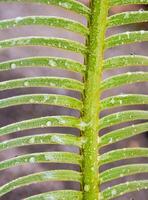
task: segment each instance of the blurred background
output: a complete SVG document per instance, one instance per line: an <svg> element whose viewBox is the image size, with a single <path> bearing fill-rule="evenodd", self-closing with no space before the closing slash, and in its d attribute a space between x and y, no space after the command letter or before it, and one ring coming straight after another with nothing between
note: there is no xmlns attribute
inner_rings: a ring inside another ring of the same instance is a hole
<svg viewBox="0 0 148 200"><path fill-rule="evenodd" d="M86 25L86 19L79 15L60 8L56 8L53 6L13 3L14 4L6 3L0 3L0 20L11 18L33 15L57 16L64 17L76 20ZM1 109L0 116L0 125L1 127L5 125L23 120L44 116L55 115L70 115L79 117L79 112L66 108L38 105L27 105L23 106L12 107L5 109ZM0 40L24 36L50 36L70 39L84 43L85 42L85 38L75 33L61 29L35 26L27 26L0 31ZM22 48L12 48L0 51L0 62L8 60L32 56L59 56L73 59L83 63L83 57L78 54L66 51L64 51L52 48L38 47L24 47ZM23 187L13 191L3 197L2 200L19 200L28 196L52 190L68 188L69 189L75 189L80 187L79 184L70 182L66 183L60 182L56 183L52 182L47 182L49 183L33 184L28 187ZM16 69L12 71L0 72L0 80L3 81L11 79L35 76L57 76L75 78L73 79L82 80L80 74L68 71L43 68L31 69ZM70 165L48 164L27 164L27 165L16 167L0 172L0 186L11 180L21 176L50 169L66 168L80 170L76 166ZM66 151L79 152L79 149L66 146L54 145L36 145L34 146L30 146L8 150L0 153L0 161L13 157L31 152L54 151ZM0 93L0 97L1 99L15 95L39 93L51 93L64 94L75 97L81 98L80 94L77 92L59 89L35 88L10 90ZM109 50L105 54L106 58L111 56L136 54L143 55L148 55L148 43L139 43L141 44L127 45ZM140 146L144 147L148 147L148 137L146 133L140 135L116 144L107 146L108 147L101 150L102 153L112 149L127 147L136 147ZM111 90L103 94L101 98L123 93L135 93L148 94L148 83L138 83ZM55 132L64 133L71 133L77 135L81 134L77 130L68 128L46 128L42 129L34 129L36 130L18 132L9 136L0 138L0 141L7 139L34 134ZM141 24L137 24L109 29L107 32L107 36L124 31L143 30L148 30L148 24L143 23ZM148 191L141 191L117 198L121 200L148 200ZM146 6L139 5L137 6L133 6L115 7L110 11L109 15L130 10L147 10ZM137 68L135 67L131 67L126 69L111 70L103 74L103 77L106 78L113 75L130 71L146 71L146 69L141 67ZM142 174L140 175L127 177L125 178L121 178L118 182L128 181L139 179L148 178L148 174ZM123 161L107 165L100 169L103 170L115 166L128 163L127 161ZM114 129L128 125L129 124L123 124L123 125L112 127L101 132L101 135ZM138 163L143 162L147 163L148 159L134 159L129 162ZM101 113L101 117L112 112L119 111L119 109L114 109ZM114 185L117 182L113 181L108 184L102 186L102 189L110 185ZM148 106L138 106L137 109L148 110ZM132 109L135 107L123 107L122 110ZM80 0L87 5L89 4L88 0Z"/></svg>

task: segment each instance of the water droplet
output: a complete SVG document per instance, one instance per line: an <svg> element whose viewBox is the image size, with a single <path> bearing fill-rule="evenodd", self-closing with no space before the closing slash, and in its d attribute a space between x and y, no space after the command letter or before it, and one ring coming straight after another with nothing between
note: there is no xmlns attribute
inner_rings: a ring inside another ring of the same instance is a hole
<svg viewBox="0 0 148 200"><path fill-rule="evenodd" d="M84 187L84 191L88 192L90 190L90 186L89 185L85 185Z"/></svg>
<svg viewBox="0 0 148 200"><path fill-rule="evenodd" d="M112 98L111 101L112 104L116 103L115 102L114 98Z"/></svg>
<svg viewBox="0 0 148 200"><path fill-rule="evenodd" d="M22 17L17 17L15 20L16 24L17 23L22 20Z"/></svg>
<svg viewBox="0 0 148 200"><path fill-rule="evenodd" d="M55 67L53 66L57 66L57 65L56 61L52 60L49 60L48 64L50 64L48 65Z"/></svg>
<svg viewBox="0 0 148 200"><path fill-rule="evenodd" d="M87 124L85 122L81 121L80 123L80 127L83 127L81 128L86 127Z"/></svg>
<svg viewBox="0 0 148 200"><path fill-rule="evenodd" d="M11 64L11 69L16 69L16 64L14 63Z"/></svg>
<svg viewBox="0 0 148 200"><path fill-rule="evenodd" d="M52 122L51 124L51 121L49 121L45 124L48 126L51 126Z"/></svg>
<svg viewBox="0 0 148 200"><path fill-rule="evenodd" d="M133 73L129 72L128 71L127 75L131 75Z"/></svg>
<svg viewBox="0 0 148 200"><path fill-rule="evenodd" d="M111 192L112 196L116 195L117 192L116 189L113 189Z"/></svg>
<svg viewBox="0 0 148 200"><path fill-rule="evenodd" d="M48 99L48 95L44 95L44 101L46 102Z"/></svg>
<svg viewBox="0 0 148 200"><path fill-rule="evenodd" d="M140 9L139 10L140 13L144 12L144 9L142 8Z"/></svg>
<svg viewBox="0 0 148 200"><path fill-rule="evenodd" d="M25 87L29 86L29 82L27 81L25 81L24 84L24 86L27 86Z"/></svg>
<svg viewBox="0 0 148 200"><path fill-rule="evenodd" d="M35 163L35 158L33 157L32 156L29 160L30 163Z"/></svg>
<svg viewBox="0 0 148 200"><path fill-rule="evenodd" d="M32 145L35 141L36 140L32 137L29 141Z"/></svg>
<svg viewBox="0 0 148 200"><path fill-rule="evenodd" d="M146 32L143 30L141 30L140 33L143 34Z"/></svg>

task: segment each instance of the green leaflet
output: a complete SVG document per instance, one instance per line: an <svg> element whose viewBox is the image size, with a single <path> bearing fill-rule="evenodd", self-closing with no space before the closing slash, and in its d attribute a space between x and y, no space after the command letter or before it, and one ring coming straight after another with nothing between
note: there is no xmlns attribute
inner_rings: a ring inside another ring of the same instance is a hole
<svg viewBox="0 0 148 200"><path fill-rule="evenodd" d="M129 165L125 165L117 167L112 168L101 173L100 177L101 183L103 183L116 179L131 175L132 175L140 173L147 173L148 171L148 164L131 164Z"/></svg>
<svg viewBox="0 0 148 200"><path fill-rule="evenodd" d="M16 147L20 147L29 145L46 144L53 144L68 145L81 147L81 142L80 138L70 134L64 134L52 133L50 134L43 134L30 136L20 137L15 139L7 140L3 142L0 143L0 151L2 151Z"/></svg>
<svg viewBox="0 0 148 200"><path fill-rule="evenodd" d="M133 105L148 104L148 95L144 95L132 94L122 94L124 95L119 95L111 97L105 98L105 99L101 101L101 110L103 110L111 108L124 106Z"/></svg>
<svg viewBox="0 0 148 200"><path fill-rule="evenodd" d="M51 27L62 28L79 33L85 36L86 36L88 35L88 31L87 27L86 27L80 23L77 22L73 20L69 20L64 18L53 17L43 16L31 16L29 17L20 17L13 19L4 20L0 21L0 30L11 28L20 27L18 26L34 25L47 26Z"/></svg>
<svg viewBox="0 0 148 200"><path fill-rule="evenodd" d="M135 23L147 22L148 20L148 12L146 11L140 11L142 10L138 11L125 12L113 15L109 17L108 18L108 26L109 28L123 25Z"/></svg>
<svg viewBox="0 0 148 200"><path fill-rule="evenodd" d="M111 36L106 39L105 47L106 49L115 47L117 46L129 44L137 42L141 42L148 41L148 31L140 30L142 31L138 31L130 32L122 33Z"/></svg>
<svg viewBox="0 0 148 200"><path fill-rule="evenodd" d="M107 189L106 190L102 192L100 200L101 198L101 200L108 199L112 199L116 197L118 197L124 194L135 191L144 190L148 189L148 181L146 180L138 180L140 181L125 182L127 183L120 184Z"/></svg>
<svg viewBox="0 0 148 200"><path fill-rule="evenodd" d="M66 70L82 73L84 73L85 69L85 66L73 60L61 58L55 57L28 57L30 58L25 58L14 60L2 62L0 64L0 71L13 70L19 68L32 68L30 67L36 68L43 67L50 68L54 68Z"/></svg>
<svg viewBox="0 0 148 200"><path fill-rule="evenodd" d="M82 192L73 190L64 190L66 191L62 190L64 191L57 191L49 192L37 195L27 198L24 199L29 200L38 200L52 198L55 200L62 200L60 199L69 200L82 200Z"/></svg>
<svg viewBox="0 0 148 200"><path fill-rule="evenodd" d="M129 126L121 129L118 129L114 131L108 133L101 137L100 136L100 140L99 144L101 148L102 147L106 145L112 144L114 143L128 138L145 132L148 130L148 123L139 123L141 124Z"/></svg>
<svg viewBox="0 0 148 200"><path fill-rule="evenodd" d="M82 93L84 86L82 85L84 84L79 81L72 79L67 78L53 77L45 77L41 76L43 77L31 77L19 79L12 80L0 82L0 91L11 89L21 88L32 87L41 87L58 88L68 89L70 90L81 91Z"/></svg>
<svg viewBox="0 0 148 200"><path fill-rule="evenodd" d="M71 10L75 12L83 15L88 16L90 12L90 9L83 4L78 2L74 0L0 0L0 4L2 2L8 3L8 2L12 3L17 2L22 3L20 2L25 3L34 3L50 5L59 6L65 9Z"/></svg>
<svg viewBox="0 0 148 200"><path fill-rule="evenodd" d="M37 128L54 127L70 127L83 129L83 127L80 119L74 117L66 116L47 116L49 117L44 117L32 119L27 120L18 122L11 124L8 125L0 128L0 136L9 134L14 133L20 131L32 129Z"/></svg>
<svg viewBox="0 0 148 200"><path fill-rule="evenodd" d="M13 190L13 189L20 188L18 187L29 185L33 183L37 183L51 180L52 181L72 181L81 182L81 174L78 172L70 170L55 170L53 171L47 171L33 174L16 179L4 185L0 188L0 196L2 196L7 193Z"/></svg>
<svg viewBox="0 0 148 200"><path fill-rule="evenodd" d="M127 72L129 73L125 73L120 75L113 76L110 78L105 79L101 84L100 90L105 91L109 89L115 88L123 85L135 83L140 82L148 82L148 73L146 72Z"/></svg>
<svg viewBox="0 0 148 200"><path fill-rule="evenodd" d="M41 104L50 105L61 106L74 109L81 110L82 106L82 102L77 99L70 97L62 95L46 94L31 94L27 95L22 95L8 98L0 100L0 108L4 108L12 106L22 105L29 104Z"/></svg>
<svg viewBox="0 0 148 200"><path fill-rule="evenodd" d="M74 52L78 53L85 54L87 51L86 47L82 44L80 44L80 43L65 39L57 38L39 37L33 37L29 36L31 37L24 37L11 39L0 41L0 49L2 49L14 47L32 46L40 46L51 47L60 48L64 50L74 51Z"/></svg>
<svg viewBox="0 0 148 200"><path fill-rule="evenodd" d="M76 164L81 166L81 157L78 155L73 153L63 152L43 152L39 153L36 153L25 155L20 156L10 159L3 161L0 164L0 170L2 170L17 166L30 163L30 164L41 163L63 163Z"/></svg>
<svg viewBox="0 0 148 200"><path fill-rule="evenodd" d="M112 114L106 116L100 119L99 126L99 130L115 125L126 122L138 120L148 120L148 111L135 110L131 110L129 111L125 111L119 112Z"/></svg>
<svg viewBox="0 0 148 200"><path fill-rule="evenodd" d="M147 158L148 156L148 149L146 148L125 148L123 149L113 150L104 154L100 156L99 161L100 161L99 165L101 165L113 162L120 160L132 158L144 157ZM122 154L122 158L121 156Z"/></svg>
<svg viewBox="0 0 148 200"><path fill-rule="evenodd" d="M135 4L148 4L147 0L109 0L110 4L110 6L124 5Z"/></svg>
<svg viewBox="0 0 148 200"><path fill-rule="evenodd" d="M132 55L128 55L124 56L118 56L106 59L104 62L104 70L107 70L119 68L133 66L139 66L137 67L143 66L147 67L148 65L148 57L144 56Z"/></svg>

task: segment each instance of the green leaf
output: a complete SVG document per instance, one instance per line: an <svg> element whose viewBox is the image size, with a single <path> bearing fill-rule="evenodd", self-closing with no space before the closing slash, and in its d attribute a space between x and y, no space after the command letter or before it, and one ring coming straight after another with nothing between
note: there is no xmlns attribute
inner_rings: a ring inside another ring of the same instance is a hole
<svg viewBox="0 0 148 200"><path fill-rule="evenodd" d="M4 90L20 88L35 87L43 87L56 88L60 88L72 90L78 91L82 92L84 88L83 83L74 79L66 78L54 77L50 77L44 76L46 77L41 76L43 77L31 77L19 79L12 80L0 82L0 91L4 91Z"/></svg>
<svg viewBox="0 0 148 200"><path fill-rule="evenodd" d="M20 131L33 129L36 128L54 127L69 127L78 128L82 129L84 127L82 126L81 125L81 120L75 117L69 116L49 116L47 117L43 117L26 120L10 124L6 126L1 127L0 130L0 136L6 135Z"/></svg>
<svg viewBox="0 0 148 200"><path fill-rule="evenodd" d="M1 20L0 23L0 30L8 29L9 28L13 28L21 26L35 25L46 26L59 28L63 28L71 31L79 33L85 36L89 35L88 34L88 28L84 26L84 25L73 20L68 20L70 19L56 17L40 16L30 16L28 17L20 17L13 19Z"/></svg>
<svg viewBox="0 0 148 200"><path fill-rule="evenodd" d="M31 184L36 183L48 181L71 181L80 182L80 184L82 180L81 174L78 172L70 170L55 170L51 171L47 171L33 174L16 179L4 185L0 188L0 195L1 197L5 194L13 190L22 186L26 186Z"/></svg>
<svg viewBox="0 0 148 200"><path fill-rule="evenodd" d="M28 57L30 58L25 58L14 60L2 62L0 64L0 71L12 70L15 69L20 68L40 68L38 67L44 68L42 67L50 68L54 68L66 70L82 73L84 73L86 67L85 66L85 65L79 63L73 60L61 58L55 57Z"/></svg>
<svg viewBox="0 0 148 200"><path fill-rule="evenodd" d="M6 160L0 162L0 170L8 169L9 168L26 164L31 163L29 164L42 163L66 163L80 165L81 167L81 156L77 154L73 153L65 152L43 152L39 153L35 153L23 155L13 158Z"/></svg>
<svg viewBox="0 0 148 200"><path fill-rule="evenodd" d="M88 16L90 12L90 9L83 4L78 2L74 0L0 0L0 4L1 2L8 3L12 3L16 2L21 3L19 2L26 3L30 3L43 4L50 5L59 6L65 9L67 9L83 15Z"/></svg>
<svg viewBox="0 0 148 200"><path fill-rule="evenodd" d="M148 148L125 148L123 149L113 150L102 155L98 158L99 162L99 165L103 165L109 163L121 160L132 158L144 157L147 158L148 156Z"/></svg>
<svg viewBox="0 0 148 200"><path fill-rule="evenodd" d="M106 39L105 49L106 47L106 49L115 47L117 46L129 44L137 42L143 42L148 41L148 31L140 30L142 31L137 31L122 33L111 36Z"/></svg>
<svg viewBox="0 0 148 200"><path fill-rule="evenodd" d="M106 59L104 63L104 70L108 70L113 69L127 67L136 66L141 67L145 66L146 68L148 65L148 57L146 56L131 55L128 55L124 56L118 56Z"/></svg>
<svg viewBox="0 0 148 200"><path fill-rule="evenodd" d="M129 165L125 165L117 167L112 168L105 171L101 173L100 178L101 183L103 183L114 180L120 178L131 175L142 173L147 173L148 171L148 164L131 164Z"/></svg>
<svg viewBox="0 0 148 200"><path fill-rule="evenodd" d="M148 82L148 73L146 72L127 72L129 73L125 73L120 75L113 76L110 78L108 78L103 81L102 81L100 89L103 91L105 90L106 92L106 90L114 88L128 84L136 83L141 82Z"/></svg>
<svg viewBox="0 0 148 200"><path fill-rule="evenodd" d="M60 199L65 200L82 200L83 196L82 198L82 192L73 190L67 190L63 191L65 190L58 191L60 190L56 191L44 193L37 195L26 198L24 199L29 200L41 200L53 198L55 200L62 200Z"/></svg>
<svg viewBox="0 0 148 200"><path fill-rule="evenodd" d="M4 108L12 106L22 105L29 104L39 104L50 105L61 106L78 110L81 110L82 106L82 102L79 100L75 98L66 96L65 95L49 94L30 94L28 95L24 95L16 96L0 100L0 108Z"/></svg>
<svg viewBox="0 0 148 200"><path fill-rule="evenodd" d="M124 106L133 105L138 105L142 104L140 105L148 104L148 95L144 95L132 94L121 94L123 95L119 95L106 98L101 101L101 110L109 109L111 108Z"/></svg>
<svg viewBox="0 0 148 200"><path fill-rule="evenodd" d="M144 190L148 189L148 181L146 180L138 180L140 181L135 181L123 183L109 188L103 191L101 195L101 200L108 199L108 200L110 199L114 199L112 198L118 197L127 193L133 192L135 191Z"/></svg>
<svg viewBox="0 0 148 200"><path fill-rule="evenodd" d="M137 110L132 110L128 111L124 111L111 114L104 117L100 119L99 126L99 130L115 125L126 122L137 120L148 120L148 111L141 110L143 111Z"/></svg>
<svg viewBox="0 0 148 200"><path fill-rule="evenodd" d="M48 144L56 144L65 145L76 146L81 147L81 142L80 138L70 134L64 134L53 133L49 134L42 134L29 136L21 137L9 140L4 141L0 143L0 151L2 151L13 148L17 147L21 147L29 145Z"/></svg>
<svg viewBox="0 0 148 200"><path fill-rule="evenodd" d="M113 27L129 24L136 23L147 22L148 20L148 11L132 11L128 12L125 12L113 15L109 17L108 18L108 27L111 28L109 27Z"/></svg>
<svg viewBox="0 0 148 200"><path fill-rule="evenodd" d="M85 54L87 51L86 47L84 45L74 41L65 39L58 38L42 37L36 36L32 37L30 36L28 37L24 37L11 39L5 40L0 41L0 49L2 49L14 47L32 46L41 46L50 47L59 48L65 50L73 51L77 53Z"/></svg>
<svg viewBox="0 0 148 200"><path fill-rule="evenodd" d="M147 0L109 0L110 2L110 6L124 5L135 4L148 4Z"/></svg>
<svg viewBox="0 0 148 200"><path fill-rule="evenodd" d="M100 147L101 147L111 144L115 143L120 141L131 137L145 132L148 131L148 123L141 123L137 125L132 125L124 128L118 129L114 131L108 133L104 135L100 138L100 142L99 143Z"/></svg>

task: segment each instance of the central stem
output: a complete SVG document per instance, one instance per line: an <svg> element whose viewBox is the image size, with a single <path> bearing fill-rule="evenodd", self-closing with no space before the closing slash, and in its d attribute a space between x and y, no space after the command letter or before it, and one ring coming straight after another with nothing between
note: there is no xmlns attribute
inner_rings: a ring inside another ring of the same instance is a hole
<svg viewBox="0 0 148 200"><path fill-rule="evenodd" d="M88 48L88 54L86 60L87 70L84 82L85 82L84 105L83 114L82 118L86 125L85 129L82 133L85 139L83 150L83 174L84 178L83 182L84 190L84 200L99 200L99 184L98 161L98 130L99 124L100 102L100 86L102 74L104 49L105 34L106 28L106 24L108 12L108 0L92 0L91 7L92 12L90 17L89 26L90 33L87 44Z"/></svg>

